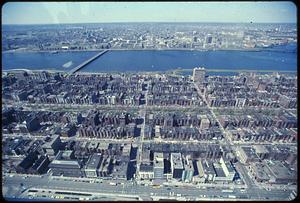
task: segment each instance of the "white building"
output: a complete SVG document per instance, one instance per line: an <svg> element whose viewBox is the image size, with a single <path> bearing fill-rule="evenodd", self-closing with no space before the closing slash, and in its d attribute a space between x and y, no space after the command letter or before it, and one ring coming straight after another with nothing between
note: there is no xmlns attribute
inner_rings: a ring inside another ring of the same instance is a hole
<svg viewBox="0 0 300 203"><path fill-rule="evenodd" d="M220 164L226 177L224 180L227 181L233 181L234 178L236 173L233 167L230 162L226 162L226 164L223 158L222 156L220 159Z"/></svg>
<svg viewBox="0 0 300 203"><path fill-rule="evenodd" d="M205 79L205 68L194 68L193 71L193 80L194 82L203 83Z"/></svg>
<svg viewBox="0 0 300 203"><path fill-rule="evenodd" d="M164 177L164 168L163 153L161 153L155 152L154 155L154 169L153 167L154 174L154 178L157 179L163 179Z"/></svg>
<svg viewBox="0 0 300 203"><path fill-rule="evenodd" d="M210 122L207 116L208 115L200 115L200 120L201 118L200 123L200 130L209 128L210 126Z"/></svg>

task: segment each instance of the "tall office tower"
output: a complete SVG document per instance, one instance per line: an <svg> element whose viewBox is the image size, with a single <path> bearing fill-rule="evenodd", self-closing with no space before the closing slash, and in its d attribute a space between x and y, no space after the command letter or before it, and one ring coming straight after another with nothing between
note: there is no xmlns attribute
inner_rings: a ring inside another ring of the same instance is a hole
<svg viewBox="0 0 300 203"><path fill-rule="evenodd" d="M193 71L193 80L194 82L203 83L205 79L205 68L194 68Z"/></svg>

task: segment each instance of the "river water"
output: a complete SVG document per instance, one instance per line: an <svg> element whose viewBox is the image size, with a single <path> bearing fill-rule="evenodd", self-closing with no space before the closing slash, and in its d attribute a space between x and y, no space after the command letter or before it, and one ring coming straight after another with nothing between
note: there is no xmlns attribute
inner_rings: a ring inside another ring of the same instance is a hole
<svg viewBox="0 0 300 203"><path fill-rule="evenodd" d="M295 49L291 49L289 45L289 48L281 47L270 48L262 51L191 51L157 50L145 50L141 51L135 50L121 51L113 50L106 53L80 70L84 72L119 72L152 71L165 71L179 68L186 69L190 69L196 67L204 67L207 69L225 69L234 71L239 69L281 71L297 71L297 54ZM2 53L2 66L3 70L16 69L23 68L33 70L51 70L68 71L90 58L98 53L94 51L76 51L72 52L64 52L54 53L46 52L40 53L36 52L24 53Z"/></svg>

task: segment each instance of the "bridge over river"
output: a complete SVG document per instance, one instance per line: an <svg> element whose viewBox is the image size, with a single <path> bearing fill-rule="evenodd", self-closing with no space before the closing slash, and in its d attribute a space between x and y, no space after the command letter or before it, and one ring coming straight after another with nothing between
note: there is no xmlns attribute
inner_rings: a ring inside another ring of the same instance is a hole
<svg viewBox="0 0 300 203"><path fill-rule="evenodd" d="M104 54L110 50L103 50L103 51L99 53L91 58L85 61L68 72L70 76L72 74L73 74L81 69L96 59Z"/></svg>

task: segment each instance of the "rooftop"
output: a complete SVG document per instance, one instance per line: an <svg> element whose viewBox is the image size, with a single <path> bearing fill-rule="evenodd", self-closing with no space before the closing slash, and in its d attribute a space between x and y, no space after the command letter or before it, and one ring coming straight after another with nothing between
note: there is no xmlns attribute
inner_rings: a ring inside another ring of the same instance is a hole
<svg viewBox="0 0 300 203"><path fill-rule="evenodd" d="M179 169L183 169L183 164L182 160L181 153L171 153L171 162L173 163L173 167Z"/></svg>
<svg viewBox="0 0 300 203"><path fill-rule="evenodd" d="M53 160L51 163L51 165L63 165L61 166L65 165L74 166L77 168L80 168L80 166L77 160Z"/></svg>
<svg viewBox="0 0 300 203"><path fill-rule="evenodd" d="M164 164L163 160L155 160L154 163L154 167L157 168L164 168Z"/></svg>
<svg viewBox="0 0 300 203"><path fill-rule="evenodd" d="M59 135L55 134L56 135L51 136L49 141L44 144L43 147L51 147L54 142L58 139L59 139Z"/></svg>
<svg viewBox="0 0 300 203"><path fill-rule="evenodd" d="M297 174L293 171L292 171L287 168L279 161L275 161L273 162L267 162L267 166L271 169L272 173L276 178L281 179L297 179Z"/></svg>
<svg viewBox="0 0 300 203"><path fill-rule="evenodd" d="M215 166L214 169L217 177L226 177L226 176L221 166L216 166L219 165L215 163L214 166Z"/></svg>
<svg viewBox="0 0 300 203"><path fill-rule="evenodd" d="M213 162L208 160L201 160L201 165L202 163L203 170L205 174L215 174L215 171L213 166Z"/></svg>
<svg viewBox="0 0 300 203"><path fill-rule="evenodd" d="M267 148L262 145L255 145L254 148L257 154L258 153L268 153L269 152Z"/></svg>
<svg viewBox="0 0 300 203"><path fill-rule="evenodd" d="M62 151L60 150L56 156L55 159L58 160L70 160L72 157L73 151L71 150L66 150Z"/></svg>
<svg viewBox="0 0 300 203"><path fill-rule="evenodd" d="M154 159L159 161L163 161L163 159L164 157L162 152L155 152L154 155Z"/></svg>
<svg viewBox="0 0 300 203"><path fill-rule="evenodd" d="M86 167L88 169L95 169L99 168L100 164L101 164L102 158L100 154L93 154L93 156L92 154L87 162Z"/></svg>
<svg viewBox="0 0 300 203"><path fill-rule="evenodd" d="M140 166L140 171L143 172L153 172L153 165L151 164L146 164L142 163Z"/></svg>

